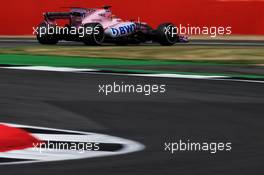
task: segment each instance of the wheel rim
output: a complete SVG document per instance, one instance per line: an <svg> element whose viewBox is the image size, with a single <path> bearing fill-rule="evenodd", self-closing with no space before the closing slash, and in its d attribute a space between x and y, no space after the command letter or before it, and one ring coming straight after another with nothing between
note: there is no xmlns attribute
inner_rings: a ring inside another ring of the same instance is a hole
<svg viewBox="0 0 264 175"><path fill-rule="evenodd" d="M101 25L98 25L94 27L99 29L96 29L100 32L97 34L95 33L93 34L94 40L97 44L101 44L103 41L105 36L104 33L104 29Z"/></svg>
<svg viewBox="0 0 264 175"><path fill-rule="evenodd" d="M177 42L177 33L176 35L177 31L176 29L173 25L169 25L165 28L169 28L169 31L171 32L165 32L165 34L166 38L169 43L173 44Z"/></svg>

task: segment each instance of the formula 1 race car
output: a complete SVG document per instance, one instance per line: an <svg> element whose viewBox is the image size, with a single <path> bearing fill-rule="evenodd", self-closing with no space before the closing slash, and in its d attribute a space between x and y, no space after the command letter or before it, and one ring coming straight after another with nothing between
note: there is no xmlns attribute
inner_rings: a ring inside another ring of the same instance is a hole
<svg viewBox="0 0 264 175"><path fill-rule="evenodd" d="M132 21L125 21L113 15L110 9L112 6L105 6L102 8L95 9L93 8L86 8L72 7L70 12L50 12L44 13L44 19L41 23L37 28L37 40L42 44L56 44L59 40L74 41L78 41L83 42L87 45L100 45L103 43L114 43L119 45L132 44L137 44L154 41L166 46L175 44L177 42L186 42L189 40L184 36L180 36L176 34L176 29L172 23L164 23L159 25L157 29L153 29L145 23L138 21L130 20ZM69 19L69 24L67 24L63 27L57 25L56 19Z"/></svg>

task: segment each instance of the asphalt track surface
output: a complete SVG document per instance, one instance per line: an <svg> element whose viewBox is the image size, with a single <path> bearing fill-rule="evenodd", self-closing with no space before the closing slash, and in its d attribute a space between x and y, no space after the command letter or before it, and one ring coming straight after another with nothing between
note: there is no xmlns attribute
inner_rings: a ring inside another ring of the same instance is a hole
<svg viewBox="0 0 264 175"><path fill-rule="evenodd" d="M249 47L264 46L264 41L258 40L251 40L253 41L247 40L215 40L211 39L213 40L192 40L188 43L179 43L175 44L175 47L179 45L199 46L245 46ZM36 39L28 38L0 38L0 48L10 48L20 46L35 46L40 45L37 41ZM81 42L60 41L57 45L62 46L82 46L87 47ZM147 44L142 44L140 45L149 46L158 45L160 44L154 43L149 43ZM106 46L112 44L105 44Z"/></svg>
<svg viewBox="0 0 264 175"><path fill-rule="evenodd" d="M16 123L21 124L104 133L137 141L145 145L146 149L139 152L117 156L78 160L20 165L0 166L1 174L7 175L11 174L28 175L69 175L76 174L85 175L89 174L98 175L148 175L169 175L182 174L186 175L201 174L224 175L263 174L264 156L264 107L264 83L257 83L209 80L139 77L129 76L98 74L54 72L10 70L0 68L0 110L1 122ZM166 84L167 90L165 94L148 96L131 94L118 94L107 96L98 93L98 84L114 83L123 81L128 84ZM185 140L189 139L195 142L232 142L232 151L213 154L206 152L177 152L173 154L164 151L164 142L176 142L180 140Z"/></svg>

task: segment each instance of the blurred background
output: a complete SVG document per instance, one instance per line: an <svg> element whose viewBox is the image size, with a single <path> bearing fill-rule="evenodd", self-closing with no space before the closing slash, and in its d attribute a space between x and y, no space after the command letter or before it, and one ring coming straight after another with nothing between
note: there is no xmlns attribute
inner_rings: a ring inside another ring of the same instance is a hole
<svg viewBox="0 0 264 175"><path fill-rule="evenodd" d="M32 27L37 25L41 22L43 12L52 11L67 11L67 7L86 7L90 8L95 7L100 7L103 5L109 5L113 6L113 13L124 19L140 19L147 22L155 27L160 23L168 21L178 24L197 26L232 26L232 34L243 35L264 35L264 0L154 0L101 0L70 0L66 1L62 0L11 0L12 1L2 0L0 8L0 35L29 35L33 32Z"/></svg>

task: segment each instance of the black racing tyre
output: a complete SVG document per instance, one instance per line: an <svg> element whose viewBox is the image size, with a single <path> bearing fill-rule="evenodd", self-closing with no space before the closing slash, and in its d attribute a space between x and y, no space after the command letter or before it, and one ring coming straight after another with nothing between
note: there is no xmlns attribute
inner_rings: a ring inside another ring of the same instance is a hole
<svg viewBox="0 0 264 175"><path fill-rule="evenodd" d="M84 31L83 40L84 44L89 45L94 45L92 46L101 45L104 41L105 35L103 26L99 23L89 23L82 26L84 27Z"/></svg>
<svg viewBox="0 0 264 175"><path fill-rule="evenodd" d="M41 23L38 27L37 33L36 37L39 43L41 44L45 44L50 45L57 44L59 40L58 37L57 37L55 32L51 32L51 30L54 30L55 31L56 26L52 26L46 23ZM47 31L50 30L50 32Z"/></svg>
<svg viewBox="0 0 264 175"><path fill-rule="evenodd" d="M176 35L177 31L177 30L175 26L171 23L162 23L164 24L160 24L156 30L156 38L159 43L164 46L169 46L174 45L177 41L178 43L179 38L177 34Z"/></svg>

